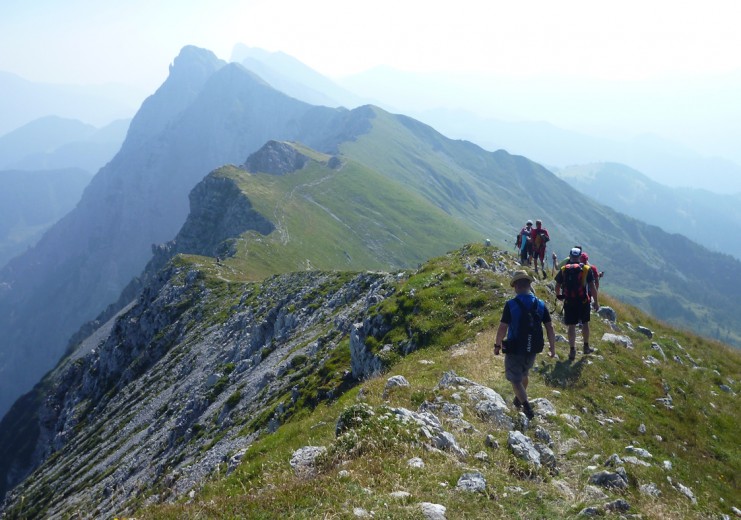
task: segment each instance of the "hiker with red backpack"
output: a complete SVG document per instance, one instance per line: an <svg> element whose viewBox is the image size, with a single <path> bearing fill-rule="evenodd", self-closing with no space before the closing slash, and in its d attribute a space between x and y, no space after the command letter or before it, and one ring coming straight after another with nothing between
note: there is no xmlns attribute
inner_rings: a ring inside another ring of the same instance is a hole
<svg viewBox="0 0 741 520"><path fill-rule="evenodd" d="M550 239L548 231L542 227L542 221L537 219L534 227L531 231L532 254L534 261L534 265L536 277L538 270L538 258L540 261L543 279L547 277L544 261L547 243Z"/></svg>
<svg viewBox="0 0 741 520"><path fill-rule="evenodd" d="M549 357L555 357L555 334L548 309L543 301L539 299L532 293L531 286L533 280L523 269L514 273L510 283L515 290L516 296L508 301L505 305L495 339L494 352L496 356L504 352L505 377L512 385L515 395L513 404L518 409L522 408L527 418L532 420L534 413L527 397L527 391L529 370L533 367L536 355L543 350L544 342L542 326L545 326L549 344Z"/></svg>
<svg viewBox="0 0 741 520"><path fill-rule="evenodd" d="M589 257L587 253L582 250L580 257L580 262L584 264L589 266L592 271L595 284L598 291L599 291L601 277L604 276L604 272L599 272L596 266L589 263Z"/></svg>
<svg viewBox="0 0 741 520"><path fill-rule="evenodd" d="M531 220L527 220L525 227L521 229L516 238L516 247L518 248L520 255L520 265L530 265L530 258L532 254L532 244L531 240L532 222Z"/></svg>
<svg viewBox="0 0 741 520"><path fill-rule="evenodd" d="M576 356L575 342L576 338L576 325L582 323L582 334L584 342L583 349L584 356L595 351L589 345L590 298L595 311L599 310L598 293L595 283L595 279L591 266L583 264L581 260L581 248L571 248L568 261L556 275L556 298L564 300L564 323L568 328L568 338L570 350L569 355L569 360L573 361Z"/></svg>

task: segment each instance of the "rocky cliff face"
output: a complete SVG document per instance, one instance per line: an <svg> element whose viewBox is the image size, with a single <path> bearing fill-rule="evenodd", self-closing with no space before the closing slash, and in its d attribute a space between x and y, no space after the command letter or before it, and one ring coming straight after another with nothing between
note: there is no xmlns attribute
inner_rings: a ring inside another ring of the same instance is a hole
<svg viewBox="0 0 741 520"><path fill-rule="evenodd" d="M329 133L345 116L346 110L310 106L278 92L237 64L226 65L208 51L186 46L174 62L168 79L154 95L147 99L132 122L127 138L117 156L93 178L77 207L47 232L35 247L0 270L0 416L20 394L28 390L61 356L68 339L83 323L96 317L147 264L153 246L173 239L188 215L188 193L207 173L224 164L238 164L270 139L295 139L320 148Z"/></svg>
<svg viewBox="0 0 741 520"><path fill-rule="evenodd" d="M207 276L194 265L176 260L129 306L90 336L73 355L46 377L27 401L16 404L0 426L3 490L32 474L9 495L4 510L12 512L22 499L35 505L27 514L46 517L79 514L85 517L103 517L134 501L159 501L183 495L223 464L234 465L252 439L250 432L274 428L298 405L307 406L330 397L353 378L350 373L334 373L336 360L350 355L346 340L355 322L361 321L368 308L393 290L393 277L382 274L296 274L274 277L262 284L237 284ZM9 428L14 422L27 428L31 435L19 440ZM33 424L17 419L33 417Z"/></svg>

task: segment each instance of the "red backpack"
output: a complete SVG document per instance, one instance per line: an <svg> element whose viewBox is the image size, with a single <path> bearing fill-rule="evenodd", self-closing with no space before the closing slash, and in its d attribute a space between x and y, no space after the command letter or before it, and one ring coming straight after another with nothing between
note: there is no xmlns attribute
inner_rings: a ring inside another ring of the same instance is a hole
<svg viewBox="0 0 741 520"><path fill-rule="evenodd" d="M574 263L563 266L561 270L562 276L562 291L566 299L574 300L587 301L586 279L591 266L579 263Z"/></svg>

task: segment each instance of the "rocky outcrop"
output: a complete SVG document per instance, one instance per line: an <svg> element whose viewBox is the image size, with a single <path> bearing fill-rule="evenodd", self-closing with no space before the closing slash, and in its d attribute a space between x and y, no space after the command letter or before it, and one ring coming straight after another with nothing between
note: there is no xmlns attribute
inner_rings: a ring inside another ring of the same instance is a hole
<svg viewBox="0 0 741 520"><path fill-rule="evenodd" d="M309 161L309 157L301 153L294 147L287 143L278 141L270 140L261 148L248 157L244 165L247 170L252 173L266 173L276 175L282 175L299 170Z"/></svg>
<svg viewBox="0 0 741 520"><path fill-rule="evenodd" d="M311 376L319 371L378 295L387 293L392 276L368 273L347 277L341 274L299 273L274 277L260 284L234 284L206 278L189 264L178 263L161 272L137 300L100 328L38 386L0 425L0 445L3 451L0 480L12 486L34 470L34 477L13 490L5 507L12 507L21 499L32 502L52 518L95 507L97 516L125 510L125 503L160 484L164 492L149 498L153 501L173 500L200 484L216 468L244 451L254 437L240 432L274 429L293 413L293 405L300 398L304 404L330 398L353 381L349 373L333 374L320 391L311 386ZM62 487L73 491L62 495L43 491ZM69 468L60 477L59 467ZM19 437L18 428L29 433ZM278 402L279 395L292 396Z"/></svg>

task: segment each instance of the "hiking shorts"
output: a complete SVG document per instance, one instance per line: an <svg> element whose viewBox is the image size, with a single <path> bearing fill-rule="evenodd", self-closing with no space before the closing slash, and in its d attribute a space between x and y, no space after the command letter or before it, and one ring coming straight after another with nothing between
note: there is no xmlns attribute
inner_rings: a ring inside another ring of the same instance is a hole
<svg viewBox="0 0 741 520"><path fill-rule="evenodd" d="M533 367L536 355L537 354L505 354L504 362L506 379L512 383L518 383L522 382L523 378L528 376L529 370Z"/></svg>
<svg viewBox="0 0 741 520"><path fill-rule="evenodd" d="M588 323L590 320L590 301L584 302L579 300L573 301L567 299L564 303L564 325L575 325L579 323Z"/></svg>
<svg viewBox="0 0 741 520"><path fill-rule="evenodd" d="M544 261L546 251L546 247L544 246L539 249L533 251L533 257L538 258L542 261Z"/></svg>

